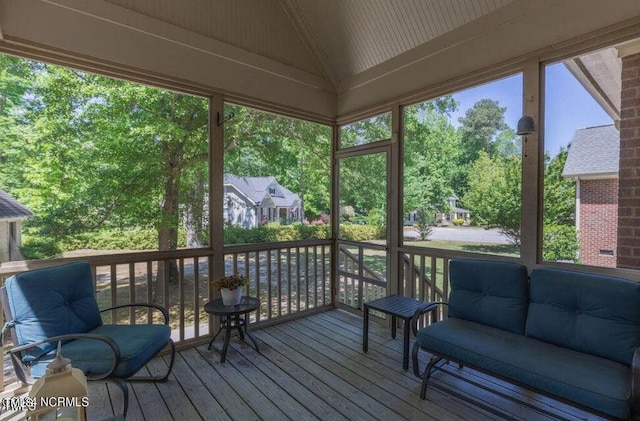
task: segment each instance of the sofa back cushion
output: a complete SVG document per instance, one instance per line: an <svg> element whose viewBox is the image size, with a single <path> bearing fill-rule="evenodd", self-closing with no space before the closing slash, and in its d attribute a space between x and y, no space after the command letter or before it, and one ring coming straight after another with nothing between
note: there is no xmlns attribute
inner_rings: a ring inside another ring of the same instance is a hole
<svg viewBox="0 0 640 421"><path fill-rule="evenodd" d="M31 343L58 335L74 333L85 333L102 324L99 308L95 297L92 272L89 263L78 262L56 267L34 270L17 274L10 277L5 281L9 305L15 326L17 338L20 345ZM36 359L55 348L58 343L48 343L30 349L25 359L30 360Z"/></svg>
<svg viewBox="0 0 640 421"><path fill-rule="evenodd" d="M528 276L526 267L520 264L503 262L461 259L457 259L450 262L450 278L451 290L449 298L449 317L460 318L520 334L524 334L528 303Z"/></svg>
<svg viewBox="0 0 640 421"><path fill-rule="evenodd" d="M571 349L606 358L625 364L631 365L635 347L640 346L640 284L620 278L555 269L535 269L531 275L530 290L530 302L525 335Z"/></svg>

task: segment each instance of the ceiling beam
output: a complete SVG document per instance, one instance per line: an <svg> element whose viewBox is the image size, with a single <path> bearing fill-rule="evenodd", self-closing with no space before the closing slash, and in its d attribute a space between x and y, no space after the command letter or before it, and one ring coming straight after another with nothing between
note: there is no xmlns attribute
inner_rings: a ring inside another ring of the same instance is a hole
<svg viewBox="0 0 640 421"><path fill-rule="evenodd" d="M303 15L298 5L296 0L278 0L285 14L290 20L293 26L298 33L303 43L312 55L321 66L325 75L333 84L337 88L339 81L337 73L331 62L321 46L311 27Z"/></svg>

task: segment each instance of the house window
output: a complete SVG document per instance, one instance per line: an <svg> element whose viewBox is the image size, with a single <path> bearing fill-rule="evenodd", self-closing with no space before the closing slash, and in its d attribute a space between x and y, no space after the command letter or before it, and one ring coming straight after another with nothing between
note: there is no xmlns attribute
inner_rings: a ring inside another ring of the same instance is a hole
<svg viewBox="0 0 640 421"><path fill-rule="evenodd" d="M276 194L276 189L272 187L273 188L269 188L269 194L274 195Z"/></svg>
<svg viewBox="0 0 640 421"><path fill-rule="evenodd" d="M544 66L545 89L544 94L544 163L543 239L542 260L606 267L640 268L640 248L634 235L640 227L638 221L640 192L637 188L637 159L638 131L633 128L640 112L636 87L640 79L640 55L637 48L640 38L586 53Z"/></svg>
<svg viewBox="0 0 640 421"><path fill-rule="evenodd" d="M415 225L404 223L404 245L450 249L513 256L519 256L521 203L521 138L515 134L516 123L522 114L522 74L516 75L404 108L403 113L403 208L410 216L414 215Z"/></svg>

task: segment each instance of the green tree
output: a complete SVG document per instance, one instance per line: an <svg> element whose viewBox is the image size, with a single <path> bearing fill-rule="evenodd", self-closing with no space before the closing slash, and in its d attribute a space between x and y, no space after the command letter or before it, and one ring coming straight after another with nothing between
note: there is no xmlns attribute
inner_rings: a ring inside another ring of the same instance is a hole
<svg viewBox="0 0 640 421"><path fill-rule="evenodd" d="M545 153L544 188L544 207L543 220L545 224L552 225L558 225L575 226L575 220L576 201L575 190L575 182L562 176L568 153L567 149L561 148L557 155L552 159Z"/></svg>
<svg viewBox="0 0 640 421"><path fill-rule="evenodd" d="M433 231L433 227L435 226L435 209L428 206L424 206L417 210L417 227L419 235L420 240L424 241L428 240Z"/></svg>
<svg viewBox="0 0 640 421"><path fill-rule="evenodd" d="M405 211L411 211L416 210L424 212L429 207L433 213L437 209L445 213L448 209L448 197L455 193L452 188L452 180L457 171L458 155L460 151L460 141L455 129L449 122L448 114L453 111L457 105L451 97L445 97L437 101L430 101L405 108L404 113L404 138L403 142L404 154L404 181L403 190Z"/></svg>
<svg viewBox="0 0 640 421"><path fill-rule="evenodd" d="M469 187L473 165L480 157L481 152L486 153L490 158L515 156L520 154L520 140L504 121L505 107L500 107L498 101L487 98L478 101L466 111L465 116L458 119L461 125L458 129L461 152L459 156L457 171L453 184L454 189L460 197L464 197Z"/></svg>
<svg viewBox="0 0 640 421"><path fill-rule="evenodd" d="M546 153L545 156L543 227L543 259L549 261L556 261L561 260L578 262L577 255L579 246L575 224L575 209L576 205L575 190L575 183L562 176L568 153L567 149L562 148L552 160Z"/></svg>
<svg viewBox="0 0 640 421"><path fill-rule="evenodd" d="M508 158L499 158L491 159L485 151L481 151L477 160L472 166L470 171L473 175L469 181L469 189L464 198L464 202L471 212L473 220L480 226L487 228L495 228L510 239L511 243L520 246L521 220L521 160L520 156Z"/></svg>
<svg viewBox="0 0 640 421"><path fill-rule="evenodd" d="M31 68L32 82L20 97L19 113L24 132L19 141L11 144L11 165L2 165L1 180L14 180L15 189L38 216L29 224L41 234L55 240L75 233L154 226L158 233L158 247L162 250L176 249L181 206L195 186L194 179L207 180L208 121L207 100L54 66L24 61ZM194 198L194 202L203 207L203 200Z"/></svg>

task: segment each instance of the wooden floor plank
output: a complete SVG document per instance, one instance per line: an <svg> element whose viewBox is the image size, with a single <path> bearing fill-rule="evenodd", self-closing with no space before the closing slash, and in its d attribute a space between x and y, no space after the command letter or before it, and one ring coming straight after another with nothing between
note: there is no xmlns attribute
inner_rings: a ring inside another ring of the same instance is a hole
<svg viewBox="0 0 640 421"><path fill-rule="evenodd" d="M295 375L291 376L280 366L275 364L265 356L265 352L271 353L271 349L267 350L263 345L262 353L257 352L251 348L245 345L231 344L253 367L263 373L286 392L293 399L294 399L311 413L313 418L317 418L321 420L342 420L344 417L324 401L310 391L297 380Z"/></svg>
<svg viewBox="0 0 640 421"><path fill-rule="evenodd" d="M247 403L256 413L261 419L272 420L286 419L286 415L272 402L266 397L263 390L256 389L246 377L242 370L238 369L229 363L220 363L220 354L214 350L207 350L207 346L205 345L196 348L199 353L203 356L214 370L224 379L228 386L232 388L239 394L240 394Z"/></svg>
<svg viewBox="0 0 640 421"><path fill-rule="evenodd" d="M251 347L243 343L236 341L232 341L233 343L229 348L227 355L227 361L243 374L246 379L256 388L259 390L290 419L318 420L318 417L315 415L294 398L276 382L252 364L250 359L255 359L259 354Z"/></svg>
<svg viewBox="0 0 640 421"><path fill-rule="evenodd" d="M274 329L254 332L264 342L294 363L300 373L298 378L306 380L308 384L317 395L330 400L336 409L350 419L359 420L369 420L375 417L375 408L369 408L369 397L365 399L357 388L326 370L313 360L302 354L284 342L281 337Z"/></svg>
<svg viewBox="0 0 640 421"><path fill-rule="evenodd" d="M150 421L157 421L174 420L170 412L163 400L161 395L157 388L156 383L150 382L131 382L129 385L129 399L136 399L141 409L144 419ZM143 367L138 374L144 376L150 375L147 368Z"/></svg>
<svg viewBox="0 0 640 421"><path fill-rule="evenodd" d="M226 421L232 420L231 418L216 400L208 388L204 387L201 381L184 358L183 353L177 353L175 358L174 367L172 371L174 378L180 385L199 414L201 418L209 420ZM169 357L165 355L163 358L167 364Z"/></svg>
<svg viewBox="0 0 640 421"><path fill-rule="evenodd" d="M363 372L376 373L378 377L389 380L384 382L386 390L422 410L427 411L433 418L450 420L467 418L471 416L475 419L481 419L486 415L489 419L494 418L489 414L482 414L472 408L468 408L459 404L453 405L453 410L441 407L439 403L444 396L437 392L435 397L430 396L428 400L421 400L418 395L420 381L413 376L409 376L401 367L401 360L392 360L393 364L391 367L380 363L380 361L389 361L387 357L381 355L376 358L372 358L376 352L363 353L360 341L355 341L353 337L343 336L344 332L340 332L333 326L329 328L313 319L303 319L298 322L307 333L314 332L316 336L320 335L318 340L330 344L338 363L343 360L346 364L357 363L361 367ZM458 415L455 410L461 410Z"/></svg>
<svg viewBox="0 0 640 421"><path fill-rule="evenodd" d="M195 408L189 395L188 397L172 372L167 382L157 382L156 386L174 420L197 420L201 418L198 412ZM167 365L162 358L155 358L146 365L150 373L164 373L167 369Z"/></svg>
<svg viewBox="0 0 640 421"><path fill-rule="evenodd" d="M287 324L275 326L272 330L272 334L284 342L291 344L298 350L308 356L325 370L333 374L360 392L360 399L366 407L362 408L376 417L387 419L410 418L414 411L401 400L388 393L374 382L368 380L361 375L336 363L319 350L329 352L318 343L314 343L312 347L300 339L301 333L287 325ZM432 419L427 414L426 419Z"/></svg>
<svg viewBox="0 0 640 421"><path fill-rule="evenodd" d="M111 398L106 381L87 381L88 391L89 405L86 411L88 419L102 420L114 416ZM122 412L122 407L119 407L118 411Z"/></svg>
<svg viewBox="0 0 640 421"><path fill-rule="evenodd" d="M241 419L253 420L259 418L255 411L247 404L240 394L230 387L226 387L226 381L215 369L214 371L209 363L194 347L180 352L186 363L188 365L217 402L232 419L243 420ZM252 390L242 391L245 394L252 393Z"/></svg>

